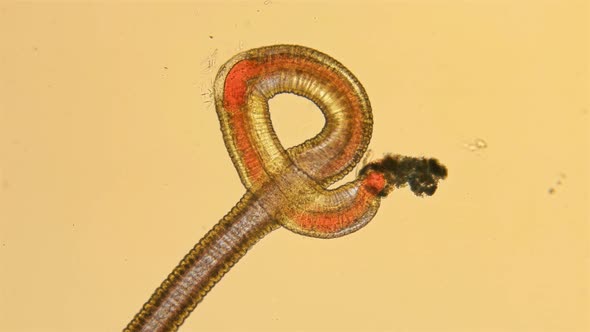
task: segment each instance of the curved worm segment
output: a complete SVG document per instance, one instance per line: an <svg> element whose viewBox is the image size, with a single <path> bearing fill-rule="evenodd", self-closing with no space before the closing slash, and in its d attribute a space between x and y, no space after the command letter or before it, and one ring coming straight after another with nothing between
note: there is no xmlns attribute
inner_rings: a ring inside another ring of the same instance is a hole
<svg viewBox="0 0 590 332"><path fill-rule="evenodd" d="M290 45L280 45L256 49L239 54L227 62L219 72L215 84L216 105L226 145L245 186L250 189L254 184L279 175L285 167L293 163L313 180L323 186L328 186L348 173L361 158L369 142L372 130L372 117L368 97L360 84L344 66L328 56L312 49ZM268 107L268 99L279 93L292 93L308 98L318 105L326 119L326 123L319 135L285 152L272 128Z"/></svg>
<svg viewBox="0 0 590 332"><path fill-rule="evenodd" d="M386 185L386 180L382 174L375 172L371 172L357 180L333 190L326 191L322 194L317 196L315 201L311 202L281 223L285 227L297 233L313 237L328 238L339 237L355 231L363 227L373 218L377 211L380 203L380 194Z"/></svg>
<svg viewBox="0 0 590 332"><path fill-rule="evenodd" d="M335 237L350 233L366 224L374 215L378 207L378 198L374 176L361 180L330 192L326 187L347 174L358 162L367 148L372 133L372 118L370 104L366 93L356 78L342 65L330 57L317 51L299 46L281 45L256 49L239 54L227 62L220 71L215 82L216 105L226 146L245 186L260 196L268 197L265 208L285 227L297 233L318 237ZM326 119L325 126L317 136L286 151L279 141L272 127L267 101L278 93L293 93L310 99L319 107Z"/></svg>

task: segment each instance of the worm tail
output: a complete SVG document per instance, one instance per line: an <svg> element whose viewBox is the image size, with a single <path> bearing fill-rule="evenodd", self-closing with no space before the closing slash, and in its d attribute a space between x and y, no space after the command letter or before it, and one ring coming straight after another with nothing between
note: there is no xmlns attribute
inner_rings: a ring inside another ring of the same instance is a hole
<svg viewBox="0 0 590 332"><path fill-rule="evenodd" d="M256 201L255 197L248 191L237 205L216 225L210 230L167 277L124 330L125 332L140 331L176 331L185 319L210 290L221 278L254 244L271 231L279 227Z"/></svg>

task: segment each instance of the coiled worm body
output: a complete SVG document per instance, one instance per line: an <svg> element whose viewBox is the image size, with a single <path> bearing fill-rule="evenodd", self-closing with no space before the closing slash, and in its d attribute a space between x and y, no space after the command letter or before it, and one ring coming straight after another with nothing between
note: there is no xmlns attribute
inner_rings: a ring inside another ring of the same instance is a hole
<svg viewBox="0 0 590 332"><path fill-rule="evenodd" d="M339 237L358 230L369 222L377 211L381 197L387 195L392 189L408 183L417 194L433 194L438 180L446 176L446 169L435 160L390 156L365 166L356 180L332 190L326 188L352 170L364 154L372 134L372 112L367 94L356 78L342 65L327 55L309 48L292 45L277 45L250 50L236 55L221 67L214 84L215 102L226 147L246 189L246 193L238 203L184 258L127 326L125 331L175 331L214 285L246 252L251 246L271 231L282 226L301 235L323 238ZM273 130L267 101L278 93L291 93L310 99L320 108L326 120L324 127L317 136L289 149L284 149Z"/></svg>

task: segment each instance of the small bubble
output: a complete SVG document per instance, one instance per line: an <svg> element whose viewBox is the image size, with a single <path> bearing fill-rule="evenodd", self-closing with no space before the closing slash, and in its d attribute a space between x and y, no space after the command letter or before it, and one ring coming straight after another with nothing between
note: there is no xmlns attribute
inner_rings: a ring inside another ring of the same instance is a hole
<svg viewBox="0 0 590 332"><path fill-rule="evenodd" d="M487 148L487 141L486 143L483 139L477 138L475 141L475 146L478 148L482 149Z"/></svg>
<svg viewBox="0 0 590 332"><path fill-rule="evenodd" d="M465 143L463 145L465 148L472 152L474 152L478 150L482 150L488 147L488 145L486 141L480 138L476 138L473 142Z"/></svg>

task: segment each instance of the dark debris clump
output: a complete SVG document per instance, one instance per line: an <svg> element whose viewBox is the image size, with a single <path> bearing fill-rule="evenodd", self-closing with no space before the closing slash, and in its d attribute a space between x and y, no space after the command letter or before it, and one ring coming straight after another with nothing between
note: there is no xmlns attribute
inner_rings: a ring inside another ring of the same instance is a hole
<svg viewBox="0 0 590 332"><path fill-rule="evenodd" d="M388 184L380 194L382 196L386 196L392 191L394 187L400 188L408 184L415 195L420 196L426 195L430 196L434 194L439 180L446 178L447 174L447 168L436 159L432 158L419 158L396 155L386 155L383 159L372 162L366 165L360 170L359 175L363 175L370 171L374 171L382 173L385 177Z"/></svg>

